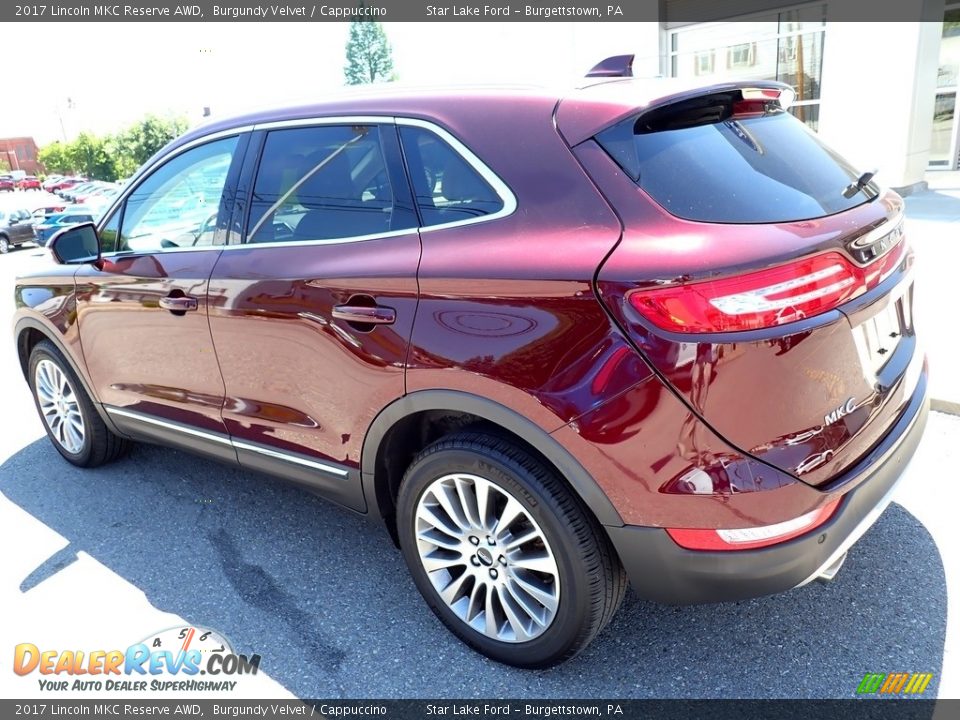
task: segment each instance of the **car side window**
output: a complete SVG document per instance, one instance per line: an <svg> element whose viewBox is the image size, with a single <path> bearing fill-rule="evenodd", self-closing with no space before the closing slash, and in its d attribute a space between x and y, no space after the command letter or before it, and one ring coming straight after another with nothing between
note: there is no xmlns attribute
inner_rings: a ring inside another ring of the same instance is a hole
<svg viewBox="0 0 960 720"><path fill-rule="evenodd" d="M99 230L99 235L101 246L101 253L107 253L116 252L119 233L119 221L121 213L118 209L111 217L109 221Z"/></svg>
<svg viewBox="0 0 960 720"><path fill-rule="evenodd" d="M341 126L328 125L269 131L265 141L255 181L247 230L247 243L303 242L341 239L379 234L413 227L409 213L395 212L394 192L390 182L381 141L380 129L376 126Z"/></svg>
<svg viewBox="0 0 960 720"><path fill-rule="evenodd" d="M424 128L403 125L400 129L403 148L423 225L428 226L457 222L496 213L504 208L504 201L474 167L458 152L436 134Z"/></svg>
<svg viewBox="0 0 960 720"><path fill-rule="evenodd" d="M151 252L161 250L194 247L211 246L215 243L217 220L224 188L238 139L233 137L207 143L181 153L152 173L126 198L122 215L122 225L116 247L117 251Z"/></svg>

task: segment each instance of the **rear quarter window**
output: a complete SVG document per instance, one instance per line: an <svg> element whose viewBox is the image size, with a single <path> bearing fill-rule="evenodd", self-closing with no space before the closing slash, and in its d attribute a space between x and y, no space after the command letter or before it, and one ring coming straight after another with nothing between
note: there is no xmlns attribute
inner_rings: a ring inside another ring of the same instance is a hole
<svg viewBox="0 0 960 720"><path fill-rule="evenodd" d="M482 175L458 152L433 132L420 127L406 126L399 129L423 227L466 221L498 213L504 209L504 201Z"/></svg>

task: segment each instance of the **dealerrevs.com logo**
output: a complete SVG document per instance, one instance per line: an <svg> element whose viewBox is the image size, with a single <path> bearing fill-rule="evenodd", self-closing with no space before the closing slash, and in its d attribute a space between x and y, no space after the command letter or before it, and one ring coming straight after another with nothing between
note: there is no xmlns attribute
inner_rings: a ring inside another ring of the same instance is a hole
<svg viewBox="0 0 960 720"><path fill-rule="evenodd" d="M42 649L31 643L19 643L14 650L13 670L17 675L26 676L36 673L40 689L46 691L111 691L128 692L153 691L234 691L240 676L257 674L261 659L259 654L245 655L236 653L221 633L208 629L189 626L172 628L154 634L122 650L68 650Z"/></svg>

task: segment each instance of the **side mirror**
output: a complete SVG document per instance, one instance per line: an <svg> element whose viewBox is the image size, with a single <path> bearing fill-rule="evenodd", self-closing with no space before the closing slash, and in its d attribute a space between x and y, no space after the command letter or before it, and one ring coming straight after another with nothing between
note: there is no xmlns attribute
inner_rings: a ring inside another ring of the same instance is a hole
<svg viewBox="0 0 960 720"><path fill-rule="evenodd" d="M94 223L88 222L66 228L57 232L47 244L55 261L59 264L84 264L98 261L101 257L101 244Z"/></svg>

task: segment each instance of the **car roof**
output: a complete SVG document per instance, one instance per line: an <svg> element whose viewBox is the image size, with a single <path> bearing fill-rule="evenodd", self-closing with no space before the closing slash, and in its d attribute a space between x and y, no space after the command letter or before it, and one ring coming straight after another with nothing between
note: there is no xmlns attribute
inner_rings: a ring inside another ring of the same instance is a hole
<svg viewBox="0 0 960 720"><path fill-rule="evenodd" d="M380 116L387 117L398 115L413 117L431 118L454 103L463 103L472 107L478 103L531 101L554 105L559 95L546 89L530 86L488 85L457 87L414 87L397 84L384 85L369 85L358 88L349 88L327 96L324 102L307 103L265 108L216 120L194 128L182 137L185 141L223 130L273 122L318 117L343 116Z"/></svg>
<svg viewBox="0 0 960 720"><path fill-rule="evenodd" d="M445 121L476 114L493 103L534 105L551 114L556 111L557 127L572 146L579 143L640 109L687 97L743 87L782 88L789 87L780 83L747 79L708 83L698 79L656 78L589 78L579 87L556 88L518 85L493 85L446 87L413 87L400 84L368 85L358 89L349 89L330 95L322 102L266 108L217 120L195 127L173 141L158 154L211 134L276 122L337 116L406 117L429 120L444 125Z"/></svg>

